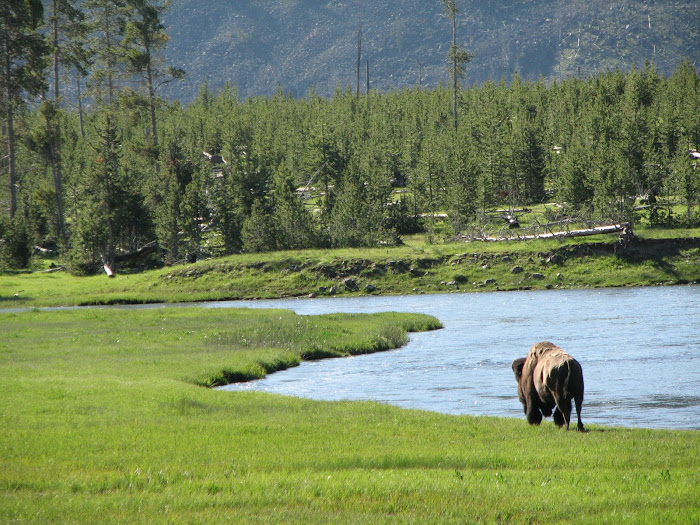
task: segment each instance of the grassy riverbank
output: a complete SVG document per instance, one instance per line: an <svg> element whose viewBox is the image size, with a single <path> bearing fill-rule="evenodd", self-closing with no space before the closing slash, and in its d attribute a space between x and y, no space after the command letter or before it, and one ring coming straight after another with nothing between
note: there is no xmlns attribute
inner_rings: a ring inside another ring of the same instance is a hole
<svg viewBox="0 0 700 525"><path fill-rule="evenodd" d="M557 430L549 423L533 429L520 419L456 417L369 403L312 401L257 393L229 393L202 387L226 377L251 376L297 363L304 356L338 355L386 349L403 343L406 331L436 328L436 321L428 316L396 314L303 316L280 310L233 310L190 308L169 309L36 311L0 315L3 336L0 342L0 466L0 523L365 523L572 522L688 523L700 521L700 465L698 432L638 430L594 427L586 434Z"/></svg>
<svg viewBox="0 0 700 525"><path fill-rule="evenodd" d="M347 294L394 294L560 288L636 286L700 282L700 230L645 230L634 241L621 246L613 235L561 240L510 241L493 243L474 242L432 245L420 240L408 239L405 246L367 249L321 250L238 255L129 275L120 273L112 280L102 274L90 277L75 277L62 272L40 272L16 274L0 274L0 308L42 306L160 302L183 302L207 300L274 298L293 296Z"/></svg>

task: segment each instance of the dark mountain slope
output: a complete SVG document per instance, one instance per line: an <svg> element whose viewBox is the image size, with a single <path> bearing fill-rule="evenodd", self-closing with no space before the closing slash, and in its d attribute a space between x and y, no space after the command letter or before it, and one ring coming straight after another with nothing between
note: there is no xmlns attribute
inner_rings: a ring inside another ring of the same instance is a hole
<svg viewBox="0 0 700 525"><path fill-rule="evenodd" d="M304 96L312 85L321 95L330 95L339 87L356 86L357 27L362 23L363 39L362 89L365 85L365 60L369 60L371 87L381 90L417 85L422 70L422 85L430 88L447 79L446 58L452 28L442 13L440 0L395 0L376 2L353 0L255 0L241 1L211 0L173 0L166 22L171 39L166 59L187 71L189 78L167 94L189 102L205 80L213 90L228 81L236 85L242 97L272 94L278 86L296 96ZM466 84L481 83L488 79L509 78L516 71L526 78L550 80L572 74L588 75L604 69L640 67L646 59L654 61L661 72L670 73L684 56L700 65L700 1L515 0L467 2L458 0L458 41L476 56L468 68Z"/></svg>

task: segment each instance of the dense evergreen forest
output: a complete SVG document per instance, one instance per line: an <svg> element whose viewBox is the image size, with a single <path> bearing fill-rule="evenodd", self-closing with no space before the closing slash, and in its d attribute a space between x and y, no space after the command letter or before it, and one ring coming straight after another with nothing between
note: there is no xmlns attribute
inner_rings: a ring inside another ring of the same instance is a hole
<svg viewBox="0 0 700 525"><path fill-rule="evenodd" d="M649 220L652 225L696 225L700 190L697 150L700 146L700 75L691 63L681 60L672 76L660 76L651 62L629 71L608 71L584 78L573 76L548 84L518 79L456 89L444 87L426 90L417 87L363 94L341 86L330 99L312 92L298 99L279 91L272 96L241 99L232 84L214 93L204 84L194 102L185 106L159 97L159 86L180 79L185 72L167 67L159 58L168 38L160 21L164 7L150 0L83 0L80 10L69 0L51 0L42 16L39 0L5 0L0 8L2 31L2 143L0 211L1 264L6 267L27 266L33 245L56 251L75 272L91 272L103 263L121 265L131 253L150 253L150 264L172 263L211 255L315 247L365 246L400 243L402 235L425 230L434 240L482 230L493 208L513 209L546 201L559 203L560 217L576 215L595 222L634 221L633 207L639 198L672 200L684 206L681 214L668 207L651 209ZM75 103L63 99L61 85L69 81L85 89Z"/></svg>

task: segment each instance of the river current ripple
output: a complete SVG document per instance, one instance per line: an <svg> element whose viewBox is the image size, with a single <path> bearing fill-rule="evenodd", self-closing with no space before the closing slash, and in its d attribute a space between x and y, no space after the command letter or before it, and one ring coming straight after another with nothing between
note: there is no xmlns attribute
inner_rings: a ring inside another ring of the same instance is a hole
<svg viewBox="0 0 700 525"><path fill-rule="evenodd" d="M391 311L427 313L439 318L444 329L411 335L409 344L396 350L346 358L306 362L297 367L269 375L266 379L221 387L229 391L256 390L321 400L373 400L403 407L452 414L488 415L524 418L510 364L515 358L525 356L532 343L547 339L562 347L582 363L586 390L583 408L583 422L611 426L683 429L700 429L700 286L680 286L615 289L555 291L489 292L484 293L271 300L204 303L205 307L287 308L304 315L340 312L370 312Z"/></svg>

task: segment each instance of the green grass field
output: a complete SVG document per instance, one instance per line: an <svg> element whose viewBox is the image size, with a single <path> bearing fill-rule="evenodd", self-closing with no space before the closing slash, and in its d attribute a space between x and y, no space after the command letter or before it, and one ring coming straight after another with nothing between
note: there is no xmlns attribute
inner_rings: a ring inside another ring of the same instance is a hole
<svg viewBox="0 0 700 525"><path fill-rule="evenodd" d="M696 523L700 521L700 440L697 432L591 427L588 433L567 432L548 424L530 428L524 420L444 415L404 409L368 402L318 402L261 393L227 393L202 386L236 378L253 377L298 363L301 359L382 350L404 343L406 330L437 329L437 320L423 315L394 314L302 316L284 310L237 310L186 307L138 310L96 309L0 313L0 523L488 523L503 522L526 523Z"/></svg>

